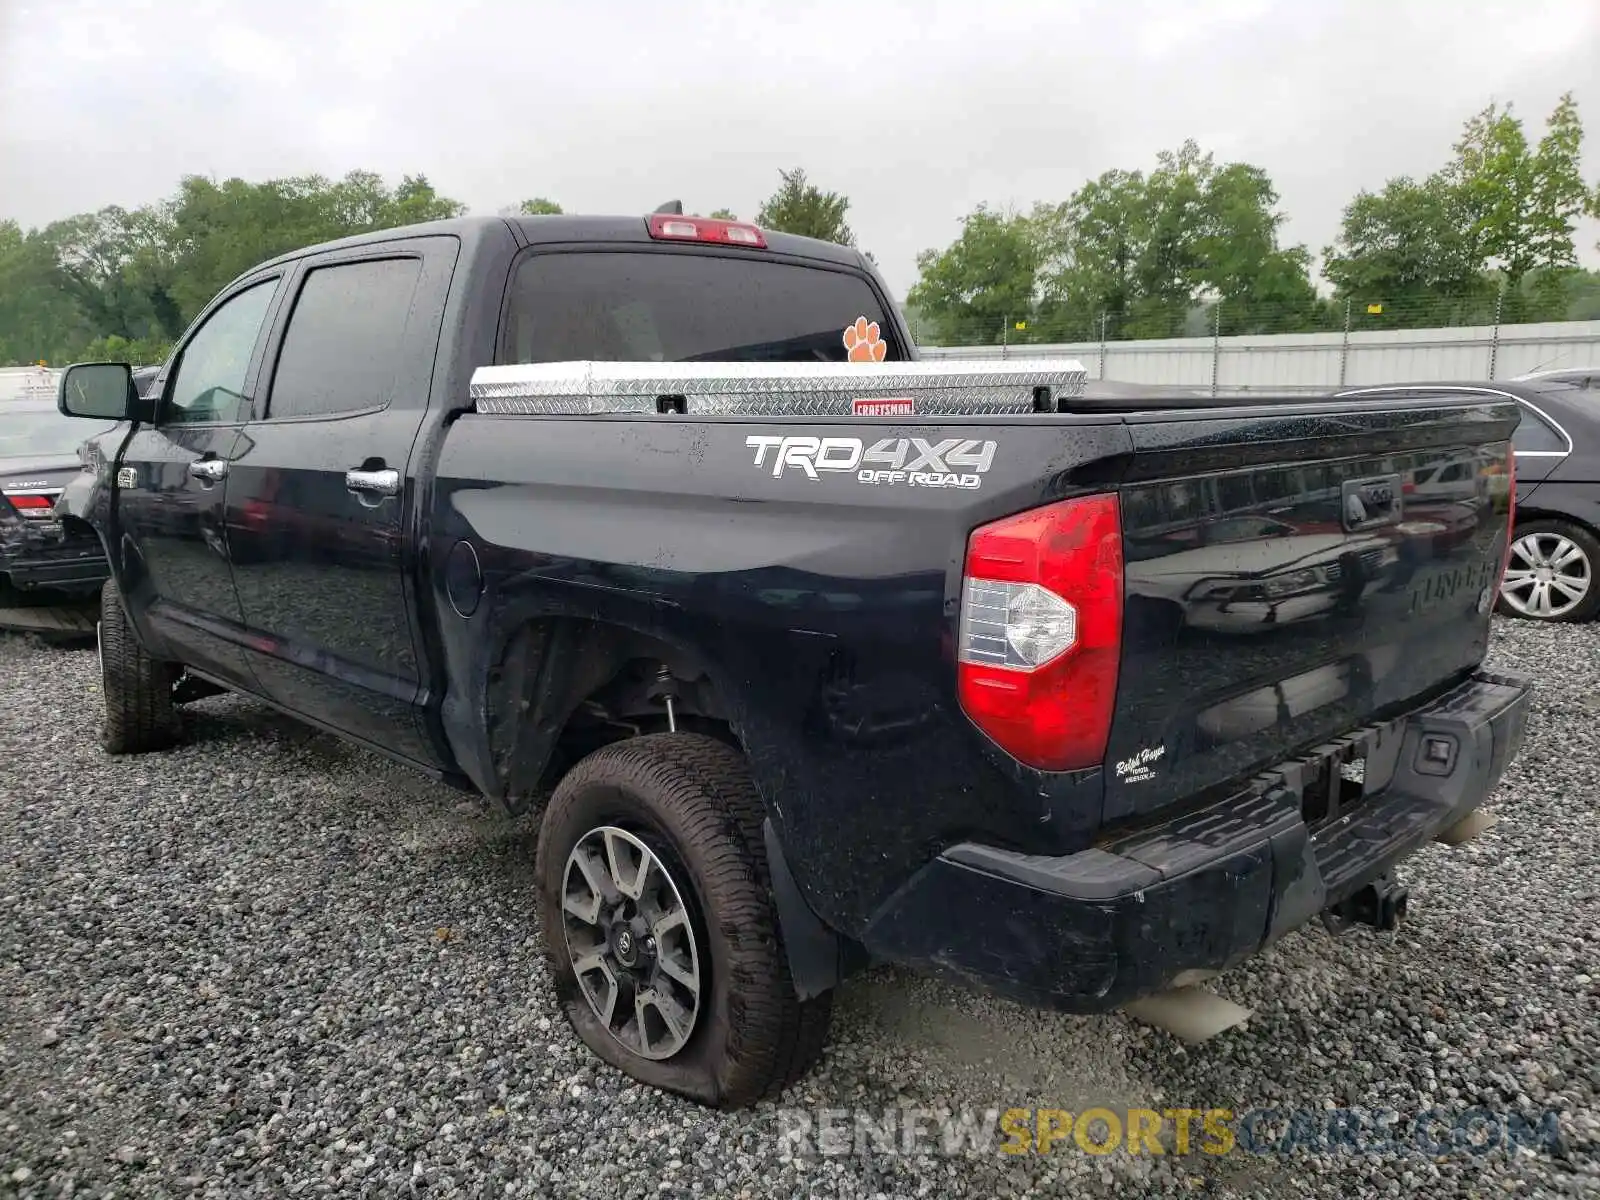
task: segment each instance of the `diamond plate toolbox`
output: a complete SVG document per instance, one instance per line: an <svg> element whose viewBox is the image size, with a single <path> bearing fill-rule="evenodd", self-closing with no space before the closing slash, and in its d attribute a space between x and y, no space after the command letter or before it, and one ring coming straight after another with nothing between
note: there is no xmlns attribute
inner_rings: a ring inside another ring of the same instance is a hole
<svg viewBox="0 0 1600 1200"><path fill-rule="evenodd" d="M1088 382L1085 367L1076 359L1041 358L960 362L825 363L718 362L570 362L479 367L470 383L470 396L479 414L516 416L643 414L660 412L662 399L681 400L681 411L688 415L771 417L852 416L858 401L911 400L915 416L994 415L1035 412L1035 390L1047 387L1052 399L1082 395Z"/></svg>

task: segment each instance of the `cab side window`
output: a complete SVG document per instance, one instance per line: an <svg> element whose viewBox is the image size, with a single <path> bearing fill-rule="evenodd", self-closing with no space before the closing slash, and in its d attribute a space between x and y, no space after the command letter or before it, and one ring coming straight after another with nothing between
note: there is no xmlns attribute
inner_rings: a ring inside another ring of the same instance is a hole
<svg viewBox="0 0 1600 1200"><path fill-rule="evenodd" d="M409 257L360 261L317 267L307 274L290 318L271 385L268 415L269 419L319 417L382 409L392 400L404 339L422 269L421 259Z"/></svg>
<svg viewBox="0 0 1600 1200"><path fill-rule="evenodd" d="M162 409L161 424L232 423L247 420L251 409L244 388L253 354L279 281L275 279L257 283L227 300L210 315L180 353Z"/></svg>
<svg viewBox="0 0 1600 1200"><path fill-rule="evenodd" d="M1521 419L1513 437L1514 450L1521 453L1538 452L1566 453L1568 449L1565 439L1551 426L1525 405L1520 405Z"/></svg>

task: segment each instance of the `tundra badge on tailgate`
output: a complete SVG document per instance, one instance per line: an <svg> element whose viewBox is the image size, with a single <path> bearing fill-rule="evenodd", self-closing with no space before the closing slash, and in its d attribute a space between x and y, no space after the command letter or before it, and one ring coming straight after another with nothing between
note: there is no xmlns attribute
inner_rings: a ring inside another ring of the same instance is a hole
<svg viewBox="0 0 1600 1200"><path fill-rule="evenodd" d="M754 465L759 468L768 467L768 454L771 450L771 474L779 478L787 471L797 471L817 482L823 473L854 473L858 482L876 485L978 489L994 460L996 442L954 438L933 442L920 438L882 438L868 447L860 438L758 435L745 438L747 447L754 449Z"/></svg>

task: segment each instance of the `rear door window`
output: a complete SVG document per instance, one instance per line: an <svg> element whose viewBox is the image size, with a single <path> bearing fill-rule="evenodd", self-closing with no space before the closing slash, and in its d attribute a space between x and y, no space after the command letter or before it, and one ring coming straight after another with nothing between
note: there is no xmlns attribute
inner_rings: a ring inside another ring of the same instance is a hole
<svg viewBox="0 0 1600 1200"><path fill-rule="evenodd" d="M383 408L389 402L397 372L398 356L421 270L421 261L413 257L350 262L318 267L308 273L291 316L272 382L268 415L272 418L316 417Z"/></svg>
<svg viewBox="0 0 1600 1200"><path fill-rule="evenodd" d="M1517 453L1565 453L1569 450L1565 438L1526 405L1520 405L1521 419L1513 435L1513 446Z"/></svg>
<svg viewBox="0 0 1600 1200"><path fill-rule="evenodd" d="M588 251L573 253L537 253L522 259L511 282L499 361L513 363L569 361L847 361L846 329L865 330L884 347L871 357L881 360L904 359L873 287L860 274L768 260L701 253Z"/></svg>

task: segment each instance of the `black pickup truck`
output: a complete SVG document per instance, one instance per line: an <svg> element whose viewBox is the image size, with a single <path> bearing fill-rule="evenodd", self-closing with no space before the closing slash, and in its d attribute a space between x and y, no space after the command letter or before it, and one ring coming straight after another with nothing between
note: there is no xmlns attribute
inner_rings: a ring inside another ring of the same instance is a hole
<svg viewBox="0 0 1600 1200"><path fill-rule="evenodd" d="M1494 397L1096 400L1071 361L922 363L879 277L859 252L723 221L653 217L471 219L364 236L288 255L241 276L201 314L146 398L119 364L79 364L61 379L61 408L120 424L92 442L60 509L98 534L113 568L100 611L106 750L125 754L170 745L180 699L229 688L540 819L537 909L560 1003L588 1046L634 1077L717 1105L745 1105L798 1077L822 1050L834 985L862 963L895 961L1064 1011L1104 1011L1214 975L1318 916L1391 925L1404 907L1390 868L1429 839L1461 837L1522 740L1528 685L1480 670L1508 545L1516 406ZM1465 459L1475 465L1448 488L1414 489L1419 472Z"/></svg>

